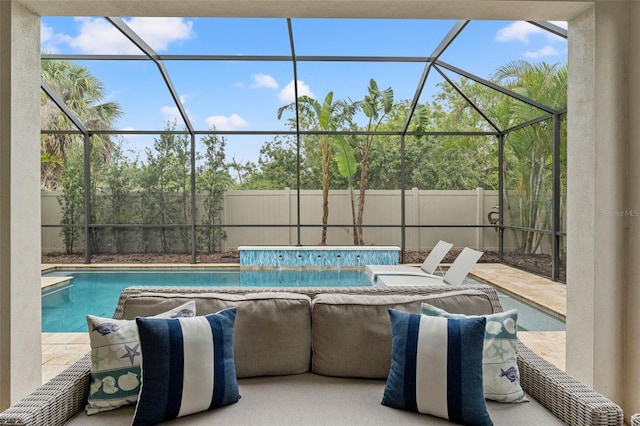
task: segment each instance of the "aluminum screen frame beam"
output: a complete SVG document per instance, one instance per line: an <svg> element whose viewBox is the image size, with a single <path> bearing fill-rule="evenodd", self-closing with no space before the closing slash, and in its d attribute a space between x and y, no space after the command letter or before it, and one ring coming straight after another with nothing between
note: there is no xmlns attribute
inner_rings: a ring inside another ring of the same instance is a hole
<svg viewBox="0 0 640 426"><path fill-rule="evenodd" d="M478 112L485 121L497 132L502 132L498 127L471 99L459 88L457 84L450 79L439 67L433 67L456 91L459 95L463 97L466 102L477 112Z"/></svg>
<svg viewBox="0 0 640 426"><path fill-rule="evenodd" d="M568 30L552 23L548 21L526 21L529 23L562 38L567 39L568 37Z"/></svg>
<svg viewBox="0 0 640 426"><path fill-rule="evenodd" d="M41 76L41 88L46 94L58 107L64 114L78 129L81 133L88 136L90 132L82 121L67 105L52 87L45 81L44 77Z"/></svg>
<svg viewBox="0 0 640 426"><path fill-rule="evenodd" d="M425 67L419 81L404 124L400 140L401 164L401 249L402 262L404 262L404 254L406 250L406 204L405 199L406 183L405 138L412 118L414 114L434 61L438 59L455 39L463 30L470 21L468 20L458 20L434 50Z"/></svg>
<svg viewBox="0 0 640 426"><path fill-rule="evenodd" d="M297 217L296 224L297 240L297 245L301 247L301 194L300 190L301 186L300 174L301 168L301 151L299 105L298 78L297 69L297 63L295 47L295 39L293 33L291 18L287 18L287 27L290 45L293 76L294 81L295 117L296 128L295 132L296 140L296 195L296 213Z"/></svg>
<svg viewBox="0 0 640 426"><path fill-rule="evenodd" d="M512 98L514 98L529 105L546 112L550 114L553 114L557 112L555 109L526 97L473 74L446 63L439 60L434 63L434 66L439 66L476 82Z"/></svg>
<svg viewBox="0 0 640 426"><path fill-rule="evenodd" d="M114 17L105 17L109 22L137 47L150 59L156 64L175 103L179 111L185 125L191 134L194 135L194 129L189 119L185 109L179 97L163 62L155 51L134 31L120 18Z"/></svg>
<svg viewBox="0 0 640 426"><path fill-rule="evenodd" d="M192 240L192 263L196 263L196 229L207 225L198 225L195 215L195 136L212 134L229 135L295 135L297 142L298 168L297 172L298 200L297 241L300 246L302 227L322 226L300 223L300 136L317 134L392 135L400 136L401 154L402 192L406 186L405 137L430 135L493 136L498 138L501 152L504 148L504 138L508 133L553 117L554 151L554 187L559 187L559 116L567 109L557 110L520 95L510 90L443 62L439 58L463 30L470 21L458 20L429 57L372 56L297 56L291 18L287 18L287 22L291 55L252 55L246 56L224 55L160 55L119 17L104 17L144 54L131 55L111 54L41 54L42 60L104 60L153 61L159 70L187 129L183 131L141 130L136 131L116 130L90 130L43 79L41 85L45 92L79 130L42 130L41 134L83 134L85 153L85 188L90 186L89 163L91 148L91 135L98 134L116 135L121 134L161 134L166 133L191 135L191 223L184 226L191 228ZM392 63L424 63L425 67L401 131L386 132L304 131L300 129L298 110L298 88L295 84L296 131L225 131L195 131L165 66L165 61L251 61L292 62L294 81L298 82L296 65L300 62L353 62ZM409 132L409 127L430 72L433 67L497 132ZM505 130L500 130L456 84L441 69L446 69L547 113L540 117ZM554 208L554 254L553 279L557 280L559 261L559 238L567 233L560 232L559 213L559 191L555 190L553 198ZM88 238L90 229L102 226L90 223L90 193L85 191L85 223L81 225L85 230L85 262L90 263L91 249ZM526 21L561 38L567 39L567 30L550 22L542 21ZM402 257L404 261L405 243L405 230L411 226L406 224L404 216L404 194L401 198L402 222L401 226L402 240ZM500 261L503 253L503 231L509 227L502 225L500 229ZM238 226L278 226L274 225L248 225ZM439 227L439 225L420 225L426 227ZM505 185L501 176L499 185ZM113 226L137 226L123 224ZM542 230L533 230L537 232L546 232ZM213 227L224 225L209 225Z"/></svg>

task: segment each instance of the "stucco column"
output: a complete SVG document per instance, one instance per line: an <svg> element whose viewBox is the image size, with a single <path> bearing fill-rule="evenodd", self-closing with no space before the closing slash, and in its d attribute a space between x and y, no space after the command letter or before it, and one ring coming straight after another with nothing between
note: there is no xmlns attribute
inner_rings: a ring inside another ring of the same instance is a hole
<svg viewBox="0 0 640 426"><path fill-rule="evenodd" d="M567 371L621 405L623 401L623 378L626 373L623 358L625 328L636 335L640 332L636 325L626 324L624 311L629 301L624 295L628 280L625 269L628 263L638 262L638 258L631 258L627 250L625 226L630 221L640 220L628 216L633 209L640 209L640 205L631 205L626 193L627 171L628 88L627 83L629 8L629 2L623 1L599 2L587 11L569 22L568 186L567 199Z"/></svg>
<svg viewBox="0 0 640 426"><path fill-rule="evenodd" d="M41 384L41 300L40 277L40 193L39 170L40 148L39 136L40 122L39 118L40 72L39 49L39 18L22 6L12 1L0 1L0 410L23 397Z"/></svg>
<svg viewBox="0 0 640 426"><path fill-rule="evenodd" d="M629 70L628 74L629 130L629 142L627 160L628 175L627 182L628 204L635 214L628 217L627 232L627 285L625 293L625 304L623 308L623 325L624 336L623 349L624 357L623 361L624 369L624 393L623 408L626 414L640 413L640 216L640 80L640 58L638 54L640 50L640 3L630 1L629 12L631 24L629 28Z"/></svg>

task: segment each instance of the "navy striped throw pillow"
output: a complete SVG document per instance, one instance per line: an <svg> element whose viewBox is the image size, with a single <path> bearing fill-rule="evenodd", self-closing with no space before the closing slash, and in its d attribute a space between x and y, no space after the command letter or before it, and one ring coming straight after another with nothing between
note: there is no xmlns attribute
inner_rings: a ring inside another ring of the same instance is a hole
<svg viewBox="0 0 640 426"><path fill-rule="evenodd" d="M488 413L483 392L482 369L482 353L486 318L451 319L415 314L390 309L392 342L392 362L383 397L382 405L428 414L447 419L453 422L471 426L489 426L493 425Z"/></svg>
<svg viewBox="0 0 640 426"><path fill-rule="evenodd" d="M236 311L234 307L213 314L197 317L170 319L136 318L141 346L144 356L142 362L142 384L132 426L154 425L163 421L227 405L238 401L240 397L237 384L233 352L233 334Z"/></svg>

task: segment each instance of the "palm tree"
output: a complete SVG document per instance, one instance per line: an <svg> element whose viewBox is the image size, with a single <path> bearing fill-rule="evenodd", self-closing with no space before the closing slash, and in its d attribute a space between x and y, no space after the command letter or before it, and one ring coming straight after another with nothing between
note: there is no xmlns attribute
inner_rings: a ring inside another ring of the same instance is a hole
<svg viewBox="0 0 640 426"><path fill-rule="evenodd" d="M389 118L393 119L395 113L403 107L403 103L394 104L394 93L391 87L381 90L374 79L369 80L368 93L362 101L355 102L353 106L354 110L362 109L368 121L365 129L366 135L364 141L359 148L359 158L360 176L358 204L357 227L353 227L356 233L353 243L364 246L363 225L365 198L368 181L369 161L375 133ZM411 119L412 131L424 131L429 120L429 112L425 105L418 104Z"/></svg>
<svg viewBox="0 0 640 426"><path fill-rule="evenodd" d="M354 244L358 246L358 229L356 221L355 201L353 183L353 178L357 171L358 164L352 147L343 135L336 135L334 139L336 148L336 163L341 176L347 179L349 192L352 216Z"/></svg>
<svg viewBox="0 0 640 426"><path fill-rule="evenodd" d="M503 170L505 178L504 211L508 223L534 229L548 229L551 218L551 200L553 152L552 145L553 138L551 120L546 120L506 134L505 141L504 159L502 164L494 166L497 147L494 137L461 137L446 138L434 155L437 157L449 151L463 149L475 154L492 174L499 167ZM491 78L493 82L525 97L557 110L565 109L567 101L567 64L550 65L546 63L531 64L525 61L514 61L497 69ZM504 130L538 118L546 113L539 109L481 84L462 79L456 84L488 117L498 128ZM452 129L463 130L491 129L486 121L473 111L468 102L453 91L451 87L444 87L435 99L446 106L447 113L441 115L441 119ZM512 230L516 244L522 253L533 253L538 250L544 233ZM560 162L565 165L562 171L561 182L566 188L566 146L561 145Z"/></svg>
<svg viewBox="0 0 640 426"><path fill-rule="evenodd" d="M366 128L367 134L359 152L360 164L360 180L357 223L359 225L363 224L365 197L367 182L368 165L369 155L374 138L374 134L368 132L375 132L388 114L392 111L394 96L393 91L391 87L381 91L374 79L370 79L368 90L368 95L365 96L363 101L356 103L356 107L361 107L368 120ZM363 230L361 226L356 229L357 234L355 239L359 245L364 245Z"/></svg>
<svg viewBox="0 0 640 426"><path fill-rule="evenodd" d="M44 79L66 104L84 123L90 130L111 130L116 119L123 114L117 102L102 102L104 98L104 84L85 67L76 64L70 61L58 60L43 60L41 64L41 71ZM43 187L51 189L58 189L60 168L66 157L65 151L70 144L83 142L77 135L59 134L48 134L41 137L42 160L41 174ZM43 92L41 96L41 128L45 130L73 130L74 126L64 114ZM92 144L101 151L101 157L107 161L115 144L108 135L92 135Z"/></svg>
<svg viewBox="0 0 640 426"><path fill-rule="evenodd" d="M552 126L548 120L524 128L508 135L505 154L511 182L505 186L516 189L518 197L517 214L522 227L540 229L548 228L551 220L551 206L549 201L552 185L551 172L553 159L552 155L553 151L552 144L553 139ZM565 108L567 104L567 64L550 65L546 63L531 64L525 61L516 61L499 68L494 74L493 79L497 82L502 83L512 90L528 98L558 110ZM509 108L509 116L512 123L523 123L543 115L541 111L520 102L512 102ZM523 232L522 240L518 242L522 253L534 253L539 247L544 234L531 232ZM566 182L566 169L560 179ZM560 155L566 157L566 150L561 150ZM511 202L505 191L505 201ZM564 162L561 157L558 161Z"/></svg>
<svg viewBox="0 0 640 426"><path fill-rule="evenodd" d="M278 119L280 119L284 111L291 110L295 110L297 104L300 109L300 113L304 115L312 130L319 130L328 132L337 130L345 121L350 120L354 113L353 106L341 101L333 102L333 92L328 92L322 104L315 99L308 96L300 96L297 103L291 103L278 109ZM326 134L320 134L319 140L321 155L322 189L322 195L323 205L321 245L326 245L327 228L329 213L329 205L328 200L330 181L330 163L333 155L334 141L334 135Z"/></svg>

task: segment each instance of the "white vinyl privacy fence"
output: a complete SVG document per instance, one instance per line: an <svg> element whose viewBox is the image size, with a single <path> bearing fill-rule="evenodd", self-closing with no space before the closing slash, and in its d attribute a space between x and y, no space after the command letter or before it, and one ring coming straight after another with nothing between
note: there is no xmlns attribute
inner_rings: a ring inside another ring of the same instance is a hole
<svg viewBox="0 0 640 426"><path fill-rule="evenodd" d="M243 245L317 245L321 242L322 222L322 195L320 190L301 190L299 197L296 190L285 189L281 190L240 190L228 191L224 194L222 224L227 235L221 246L221 251L232 251ZM454 243L458 249L466 246L484 250L498 250L498 232L492 227L481 228L476 225L489 225L488 215L498 203L498 191L478 189L457 191L412 189L405 191L405 250L427 250L432 248L438 240L443 239ZM402 245L401 191L397 190L370 190L366 192L364 223L364 237L366 245ZM351 202L348 190L331 190L329 198L329 226L327 236L327 245L353 245L353 232ZM42 225L42 253L65 251L60 228L47 225L60 225L61 209L57 197L60 193L42 192ZM135 252L140 245L135 238L141 238L141 232L127 242L127 251ZM200 221L203 214L202 198L198 197L196 201L196 218ZM505 250L511 247L509 233L505 233ZM132 193L130 209L136 210L136 196ZM190 233L190 227L186 226L173 232ZM115 251L108 244L99 251ZM176 242L176 251L180 251L183 244ZM82 249L83 244L79 243L77 248Z"/></svg>

